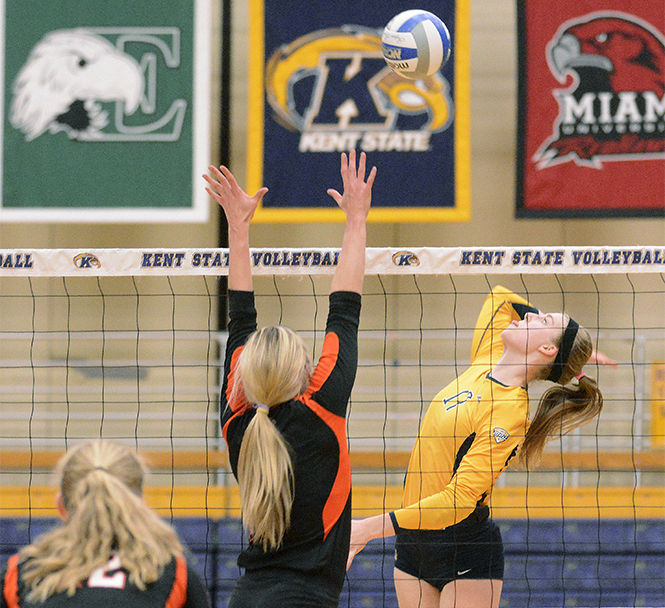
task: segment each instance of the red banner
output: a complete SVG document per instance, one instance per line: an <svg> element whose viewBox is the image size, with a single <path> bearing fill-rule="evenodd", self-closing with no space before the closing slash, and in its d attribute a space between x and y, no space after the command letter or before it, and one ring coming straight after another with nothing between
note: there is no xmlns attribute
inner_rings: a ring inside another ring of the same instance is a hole
<svg viewBox="0 0 665 608"><path fill-rule="evenodd" d="M665 2L636 0L530 0L518 3L520 70L517 217L665 216Z"/></svg>

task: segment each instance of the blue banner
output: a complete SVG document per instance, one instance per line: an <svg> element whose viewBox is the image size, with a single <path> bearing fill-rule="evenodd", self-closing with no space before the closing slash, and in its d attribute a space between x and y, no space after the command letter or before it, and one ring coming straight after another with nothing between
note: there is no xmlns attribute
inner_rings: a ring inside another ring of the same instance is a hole
<svg viewBox="0 0 665 608"><path fill-rule="evenodd" d="M468 221L470 213L470 172L468 0L420 2L417 8L430 11L444 21L453 39L452 57L440 71L422 80L410 80L397 75L386 65L381 52L381 34L386 23L398 13L413 8L409 3L389 0L380 3L336 2L305 2L301 0L251 0L249 136L247 186L252 193L264 184L270 189L255 217L260 222L299 222L342 221L344 216L325 190L331 186L340 190L339 153L354 148L367 153L369 164L379 167L369 221L388 222Z"/></svg>

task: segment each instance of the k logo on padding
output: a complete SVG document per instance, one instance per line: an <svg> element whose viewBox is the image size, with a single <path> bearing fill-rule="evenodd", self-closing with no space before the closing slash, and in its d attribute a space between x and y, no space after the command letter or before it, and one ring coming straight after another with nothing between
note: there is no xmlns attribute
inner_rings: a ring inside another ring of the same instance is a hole
<svg viewBox="0 0 665 608"><path fill-rule="evenodd" d="M77 268L81 269L92 268L101 268L101 263L97 256L91 253L78 253L73 259L74 264Z"/></svg>
<svg viewBox="0 0 665 608"><path fill-rule="evenodd" d="M417 255L410 251L406 250L402 250L397 252L392 255L392 261L394 265L399 266L420 266L420 261Z"/></svg>

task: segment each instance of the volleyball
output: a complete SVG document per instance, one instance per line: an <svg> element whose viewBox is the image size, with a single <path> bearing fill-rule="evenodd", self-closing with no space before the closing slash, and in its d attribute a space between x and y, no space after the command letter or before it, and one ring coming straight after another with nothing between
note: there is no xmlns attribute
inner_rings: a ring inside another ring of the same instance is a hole
<svg viewBox="0 0 665 608"><path fill-rule="evenodd" d="M434 74L444 65L450 56L451 48L451 40L449 32L446 26L436 15L424 10L407 10L393 17L385 27L382 36L382 51L385 61L391 69L400 75L412 79L418 79Z"/></svg>

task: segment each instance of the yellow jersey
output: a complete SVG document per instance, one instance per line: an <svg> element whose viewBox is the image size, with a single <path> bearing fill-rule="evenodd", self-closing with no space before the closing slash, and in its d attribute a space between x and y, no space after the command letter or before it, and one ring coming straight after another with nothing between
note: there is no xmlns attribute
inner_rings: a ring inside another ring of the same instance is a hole
<svg viewBox="0 0 665 608"><path fill-rule="evenodd" d="M491 371L501 357L503 349L501 333L512 321L523 318L527 311L537 311L527 301L502 287L495 287L487 297L477 320L472 343L471 366L436 395L425 414L411 456L405 480L402 508L393 513L393 520L402 529L441 529L462 521L478 507L488 505L492 488L510 460L515 455L528 427L528 394L526 388L519 386L507 386L491 378Z"/></svg>

